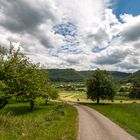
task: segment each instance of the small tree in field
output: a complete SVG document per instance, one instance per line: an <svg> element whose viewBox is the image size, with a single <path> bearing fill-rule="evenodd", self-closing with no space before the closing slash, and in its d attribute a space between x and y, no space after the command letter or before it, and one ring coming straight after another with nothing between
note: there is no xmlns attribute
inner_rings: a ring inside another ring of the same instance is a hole
<svg viewBox="0 0 140 140"><path fill-rule="evenodd" d="M45 104L47 104L47 102L51 99L57 99L58 97L58 90L49 82L48 81L48 73L47 72L43 70L43 72L41 69L40 74L41 72L41 77L40 86L41 86L43 90L40 92L40 96L45 100Z"/></svg>
<svg viewBox="0 0 140 140"><path fill-rule="evenodd" d="M100 70L98 69L94 71L92 75L87 81L87 95L89 99L96 100L99 105L100 99L110 99L112 102L115 94L115 91L113 87L113 85L111 79L111 78L105 70Z"/></svg>
<svg viewBox="0 0 140 140"><path fill-rule="evenodd" d="M131 90L129 94L130 98L135 99L140 99L140 79L135 79L133 82L133 84Z"/></svg>
<svg viewBox="0 0 140 140"><path fill-rule="evenodd" d="M42 95L42 96L45 101L45 104L47 104L50 99L53 99L54 100L58 98L58 91L55 87L50 84L49 85L46 91L45 90L43 94Z"/></svg>

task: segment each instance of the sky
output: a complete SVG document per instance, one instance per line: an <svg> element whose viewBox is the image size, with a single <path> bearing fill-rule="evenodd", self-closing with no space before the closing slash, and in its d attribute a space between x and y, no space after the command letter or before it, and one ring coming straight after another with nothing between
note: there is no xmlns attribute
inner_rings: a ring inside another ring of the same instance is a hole
<svg viewBox="0 0 140 140"><path fill-rule="evenodd" d="M35 63L40 62L41 67L49 69L54 68L72 68L78 70L93 70L97 68L113 71L134 72L140 69L140 10L139 6L140 4L140 0L70 0L4 0L0 0L0 46L9 47L10 41L14 45L16 50L19 46L22 52L26 55Z"/></svg>

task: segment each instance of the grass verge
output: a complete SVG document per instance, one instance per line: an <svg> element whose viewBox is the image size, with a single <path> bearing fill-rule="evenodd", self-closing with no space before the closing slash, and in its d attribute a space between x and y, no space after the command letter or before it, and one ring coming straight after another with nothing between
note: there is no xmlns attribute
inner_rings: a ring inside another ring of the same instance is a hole
<svg viewBox="0 0 140 140"><path fill-rule="evenodd" d="M37 106L35 110L32 112L29 111L29 107L27 103L23 103L21 104L13 104L9 105L0 111L0 140L51 140L76 140L77 128L77 110L73 107L69 105L61 103L49 103L47 106L43 105Z"/></svg>
<svg viewBox="0 0 140 140"><path fill-rule="evenodd" d="M92 108L93 108L98 111L105 115L106 116L119 125L127 131L133 135L140 140L140 104L103 104L99 105L95 104L85 104L87 105Z"/></svg>

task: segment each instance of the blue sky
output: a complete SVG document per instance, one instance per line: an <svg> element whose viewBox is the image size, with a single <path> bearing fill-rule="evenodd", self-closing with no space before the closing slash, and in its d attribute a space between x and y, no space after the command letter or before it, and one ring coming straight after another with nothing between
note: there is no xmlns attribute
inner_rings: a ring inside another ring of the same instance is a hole
<svg viewBox="0 0 140 140"><path fill-rule="evenodd" d="M140 15L140 0L113 0L111 1L116 3L114 8L114 12L118 18L120 18L118 17L122 14L126 14L124 13L128 14L132 14L134 16Z"/></svg>
<svg viewBox="0 0 140 140"><path fill-rule="evenodd" d="M9 47L10 40L16 48L20 47L22 52L26 54L35 63L40 62L41 66L48 68L73 68L77 70L90 70L98 68L102 69L119 71L132 72L137 71L140 67L140 0L70 0L9 0L0 0L0 45L5 47Z"/></svg>

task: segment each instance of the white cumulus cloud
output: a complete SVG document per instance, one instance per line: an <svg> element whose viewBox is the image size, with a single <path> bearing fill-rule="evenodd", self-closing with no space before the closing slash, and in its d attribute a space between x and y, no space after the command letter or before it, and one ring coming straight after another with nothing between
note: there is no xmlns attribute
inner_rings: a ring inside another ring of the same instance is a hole
<svg viewBox="0 0 140 140"><path fill-rule="evenodd" d="M64 0L66 1L58 0L0 0L0 46L9 46L9 41L13 42L15 46L20 45L22 51L28 56L35 62L40 62L43 67L50 68L74 68L79 70L92 69L99 67L103 69L114 70L126 71L130 72L138 70L140 66L140 16L134 16L126 14L120 15L120 19L119 21L113 12L113 9L109 9L108 7L114 4L109 0ZM60 25L65 24L65 29L62 25L61 31L56 33L54 30L54 26ZM69 25L72 25L75 31L71 30ZM66 30L67 34L63 35Z"/></svg>

